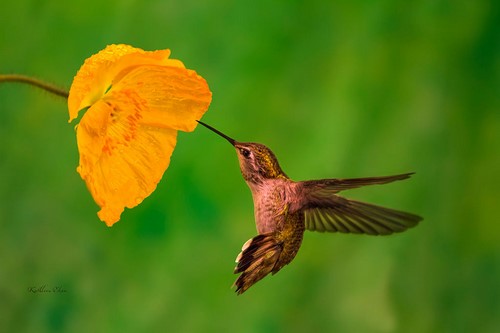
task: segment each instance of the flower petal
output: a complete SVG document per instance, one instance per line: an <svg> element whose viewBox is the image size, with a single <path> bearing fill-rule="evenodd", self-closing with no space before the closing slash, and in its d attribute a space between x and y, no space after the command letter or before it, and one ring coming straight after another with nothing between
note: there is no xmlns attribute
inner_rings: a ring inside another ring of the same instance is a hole
<svg viewBox="0 0 500 333"><path fill-rule="evenodd" d="M168 58L171 50L147 51L127 45L120 44L118 45L110 45L96 54L87 59L78 72L74 79L69 93L68 106L70 118L69 123L78 116L78 112L84 108L90 106L103 96L113 83L127 72L127 68L132 69L137 66L151 64L184 67L181 61Z"/></svg>
<svg viewBox="0 0 500 333"><path fill-rule="evenodd" d="M200 119L207 110L212 96L206 81L193 70L177 67L166 67L151 65L146 65L135 68L129 72L119 81L114 84L111 91L133 91L138 94L145 103L141 123L153 126L166 127L184 131L193 131L197 124L196 120Z"/></svg>
<svg viewBox="0 0 500 333"><path fill-rule="evenodd" d="M141 123L143 103L138 96L128 92L114 92L91 107L82 118L77 129L77 138L80 155L80 164L77 170L85 181L94 199L101 209L98 215L107 225L111 226L118 221L125 207L131 208L137 205L154 191L170 161L170 157L175 147L177 131L169 128L161 127L154 127Z"/></svg>

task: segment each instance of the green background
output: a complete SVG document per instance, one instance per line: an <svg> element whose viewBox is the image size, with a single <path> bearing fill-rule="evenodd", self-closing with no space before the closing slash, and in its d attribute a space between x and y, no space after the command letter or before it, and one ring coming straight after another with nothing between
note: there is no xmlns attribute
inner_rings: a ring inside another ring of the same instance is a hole
<svg viewBox="0 0 500 333"><path fill-rule="evenodd" d="M230 330L237 332L496 332L500 331L500 223L499 219L500 121L499 1L423 1L412 3L401 1L131 1L26 1L3 1L0 5L0 72L34 75L69 88L73 77L85 59L111 43L125 43L148 50L170 48L173 55L208 80L214 99L203 120L241 141L263 142L274 150L285 172L294 179L377 176L413 171L417 174L407 181L346 192L346 196L421 214L425 221L407 233L386 237L307 233L300 252L292 264L237 297L232 290L234 260L244 242L256 234L250 192L241 177L234 151L225 141L200 126L192 133L180 133L171 164L155 192L137 208L125 211L119 223L109 228L95 216L98 209L76 171L78 161L74 125L69 123L65 100L22 85L2 84L0 88L0 332L218 332ZM29 287L64 288L60 293L30 293Z"/></svg>

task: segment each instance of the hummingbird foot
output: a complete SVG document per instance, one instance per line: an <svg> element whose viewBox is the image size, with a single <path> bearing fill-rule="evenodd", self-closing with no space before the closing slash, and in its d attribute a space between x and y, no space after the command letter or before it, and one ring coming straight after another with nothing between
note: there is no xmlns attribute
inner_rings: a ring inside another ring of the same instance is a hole
<svg viewBox="0 0 500 333"><path fill-rule="evenodd" d="M277 242L273 233L260 234L249 240L243 245L241 253L237 256L236 261L237 265L234 270L235 275L236 274L242 273L235 282L233 286L236 286L236 293L241 294L272 271L274 273L280 269L274 270L283 249L282 244Z"/></svg>

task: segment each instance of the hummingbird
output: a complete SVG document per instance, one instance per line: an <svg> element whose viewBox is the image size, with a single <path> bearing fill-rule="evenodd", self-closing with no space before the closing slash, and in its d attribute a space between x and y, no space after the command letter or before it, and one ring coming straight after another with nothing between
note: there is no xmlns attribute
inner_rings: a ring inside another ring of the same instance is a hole
<svg viewBox="0 0 500 333"><path fill-rule="evenodd" d="M348 199L337 194L341 191L369 185L384 184L409 178L413 173L407 173L389 176L345 179L327 179L300 181L293 181L282 170L274 153L265 145L258 143L237 141L204 122L197 122L227 140L236 150L242 175L251 190L254 206L255 223L258 234L244 243L241 251L236 258L235 274L240 274L233 285L238 295L243 293L270 273L274 275L294 259L301 245L305 231L332 232L375 235L387 235L404 231L415 226L422 220L420 216L364 202Z"/></svg>

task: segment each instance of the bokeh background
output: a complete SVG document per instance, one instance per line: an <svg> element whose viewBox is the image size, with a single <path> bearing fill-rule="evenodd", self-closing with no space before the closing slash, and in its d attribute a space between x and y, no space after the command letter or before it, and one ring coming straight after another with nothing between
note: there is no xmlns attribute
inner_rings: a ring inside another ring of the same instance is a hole
<svg viewBox="0 0 500 333"><path fill-rule="evenodd" d="M3 1L0 5L0 72L34 75L69 88L73 77L85 59L111 43L126 43L148 50L170 48L174 56L206 78L213 92L213 103L203 120L241 141L263 142L274 150L287 174L294 179L376 176L415 171L412 180L346 192L346 196L421 214L426 219L416 228L403 234L386 237L307 233L296 260L274 276L264 279L240 297L232 291L234 259L244 242L255 235L251 195L240 174L235 153L225 141L199 126L193 133L181 133L171 164L155 192L134 210L126 210L119 223L109 229L95 216L98 209L75 170L78 162L74 125L69 123L65 100L20 84L0 85L0 332L220 332L229 329L236 332L494 332L500 331L500 248L499 189L500 106L499 1L423 1L412 3L397 1L182 1L136 0L88 1ZM29 287L66 290L58 293L30 293Z"/></svg>

